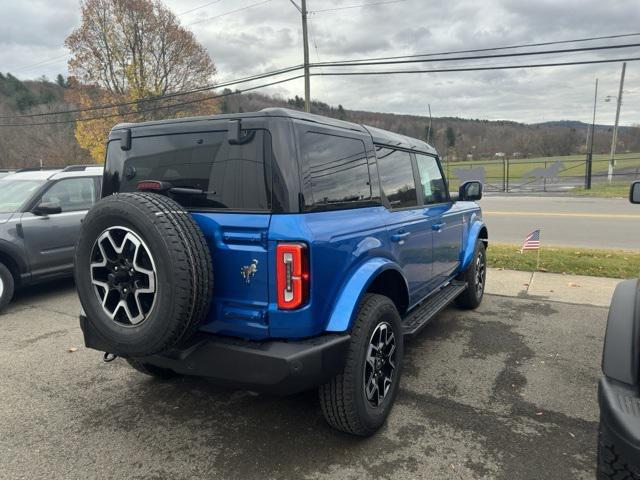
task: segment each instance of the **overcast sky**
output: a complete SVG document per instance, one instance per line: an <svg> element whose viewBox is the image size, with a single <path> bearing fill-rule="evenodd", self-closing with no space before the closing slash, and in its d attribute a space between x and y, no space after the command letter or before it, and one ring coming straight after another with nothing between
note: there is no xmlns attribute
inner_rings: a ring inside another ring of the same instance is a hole
<svg viewBox="0 0 640 480"><path fill-rule="evenodd" d="M310 15L311 61L319 61L440 52L640 32L640 0L482 0L451 0L447 1L405 0L392 3L314 13ZM342 104L345 108L424 115L429 103L435 116L452 116L534 122L568 119L590 122L595 78L601 79L597 123L613 123L616 102L604 103L604 96L617 94L621 65L614 63L600 65L526 69L504 71L399 75L372 77L312 77L312 97L334 105ZM208 50L217 66L219 81L302 63L301 16L288 0L164 0L177 15L211 2L209 6L178 16ZM67 50L63 47L64 39L80 23L79 0L0 0L0 71L13 73L21 78L53 77L60 72L66 75ZM580 53L512 59L475 61L473 65L500 65L517 63L538 63L605 58L640 57L640 48L632 47L606 53ZM640 62L630 62L627 68L621 124L640 124ZM308 9L314 11L384 1L380 0L308 0ZM297 81L267 90L286 97L304 93L302 81ZM467 61L423 64L421 68L472 65ZM606 41L611 44L640 43L640 36ZM587 45L573 44L567 48Z"/></svg>

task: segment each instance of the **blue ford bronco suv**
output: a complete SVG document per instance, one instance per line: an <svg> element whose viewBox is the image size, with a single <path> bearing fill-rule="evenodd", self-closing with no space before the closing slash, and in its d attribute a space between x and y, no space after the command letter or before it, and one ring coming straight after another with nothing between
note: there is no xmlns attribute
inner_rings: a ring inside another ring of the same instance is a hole
<svg viewBox="0 0 640 480"><path fill-rule="evenodd" d="M318 387L322 410L332 427L357 435L371 435L385 422L397 395L403 360L403 339L414 334L453 300L462 308L476 308L482 300L486 275L485 251L489 237L476 201L482 197L482 184L473 181L462 185L458 193L450 194L436 151L424 142L374 128L284 109L267 109L260 112L116 125L109 136L101 199L86 216L76 251L75 276L83 310L80 319L86 346L126 359L133 368L153 376L164 377L176 374L203 376L234 387L285 394Z"/></svg>
<svg viewBox="0 0 640 480"><path fill-rule="evenodd" d="M598 449L598 460L597 479L602 480L640 480L640 279L631 279L619 283L614 292L609 312L604 345L602 367L604 375L599 384L600 423ZM632 204L640 204L640 181L636 181L631 186L629 198Z"/></svg>

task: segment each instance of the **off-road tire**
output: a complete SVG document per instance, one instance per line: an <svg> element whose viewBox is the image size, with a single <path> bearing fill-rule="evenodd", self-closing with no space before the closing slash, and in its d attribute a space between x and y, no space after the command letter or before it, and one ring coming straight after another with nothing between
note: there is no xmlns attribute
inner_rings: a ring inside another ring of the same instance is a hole
<svg viewBox="0 0 640 480"><path fill-rule="evenodd" d="M127 357L142 357L159 353L180 345L195 333L208 313L213 290L213 277L211 256L203 233L190 215L176 201L161 195L141 192L116 194L100 200L89 212L84 220L76 250L74 274L80 299L90 327L100 338L103 350ZM128 228L145 242L155 260L157 291L154 305L147 318L138 325L122 326L110 319L104 311L91 282L91 258L96 239L105 231L114 226Z"/></svg>
<svg viewBox="0 0 640 480"><path fill-rule="evenodd" d="M8 305L13 297L15 288L13 275L7 267L2 263L0 263L0 307L0 312Z"/></svg>
<svg viewBox="0 0 640 480"><path fill-rule="evenodd" d="M463 293L456 298L456 303L459 308L466 309L475 309L481 304L486 286L486 248L484 242L478 238L476 243L473 257L467 269L459 275L457 279L467 283L467 287ZM482 277L482 289L477 289L478 263L479 258L484 270Z"/></svg>
<svg viewBox="0 0 640 480"><path fill-rule="evenodd" d="M608 432L606 425L602 421L600 425L598 439L598 451L597 476L597 480L640 480L640 460L636 461L635 465L630 463L630 459L626 458L620 453Z"/></svg>
<svg viewBox="0 0 640 480"><path fill-rule="evenodd" d="M134 359L125 359L131 367L139 372L152 377L164 380L167 380L175 377L179 375L172 370L159 367L150 364L144 363Z"/></svg>
<svg viewBox="0 0 640 480"><path fill-rule="evenodd" d="M391 410L398 391L402 368L403 350L402 328L400 316L394 304L388 297L375 294L366 294L360 303L351 336L351 341L344 371L319 388L319 395L322 411L328 423L333 427L341 431L360 436L368 436L373 434L383 425ZM382 403L376 409L367 402L364 386L364 363L370 339L377 326L383 322L390 324L396 340L396 366L391 386Z"/></svg>

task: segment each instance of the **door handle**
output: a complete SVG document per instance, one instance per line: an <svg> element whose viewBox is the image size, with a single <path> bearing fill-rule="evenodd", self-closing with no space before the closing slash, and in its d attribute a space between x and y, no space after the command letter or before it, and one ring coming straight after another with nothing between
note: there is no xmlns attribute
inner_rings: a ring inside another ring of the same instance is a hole
<svg viewBox="0 0 640 480"><path fill-rule="evenodd" d="M446 224L447 223L443 222L441 223L433 224L432 226L432 230L437 231L441 231L444 226L445 228Z"/></svg>
<svg viewBox="0 0 640 480"><path fill-rule="evenodd" d="M410 232L399 231L398 233L394 234L391 236L391 240L394 242L399 242L409 237L410 233Z"/></svg>

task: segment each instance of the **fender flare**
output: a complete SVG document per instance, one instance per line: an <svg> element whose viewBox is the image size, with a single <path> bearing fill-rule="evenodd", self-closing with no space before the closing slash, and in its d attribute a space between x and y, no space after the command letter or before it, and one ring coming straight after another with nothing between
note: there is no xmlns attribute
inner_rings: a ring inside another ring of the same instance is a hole
<svg viewBox="0 0 640 480"><path fill-rule="evenodd" d="M460 272L464 271L469 265L475 252L475 246L478 238L483 238L485 241L485 247L488 243L488 231L486 225L481 220L477 220L475 216L470 219L472 224L466 237L466 242L463 242L463 248L461 255L460 266L458 270Z"/></svg>
<svg viewBox="0 0 640 480"><path fill-rule="evenodd" d="M20 247L3 240L0 240L0 262L7 258L9 265L6 265L16 278L16 281L21 282L28 273L29 271L29 267L24 257Z"/></svg>
<svg viewBox="0 0 640 480"><path fill-rule="evenodd" d="M368 260L357 268L347 281L343 285L337 299L331 314L325 332L344 332L350 329L352 325L357 307L370 284L383 272L389 270L395 270L401 275L405 283L408 292L408 286L401 269L396 263L389 259L381 257L377 257Z"/></svg>
<svg viewBox="0 0 640 480"><path fill-rule="evenodd" d="M640 380L639 376L640 372L640 279L631 279L619 283L614 292L612 299L607 322L603 353L602 368L606 377L631 385L636 385Z"/></svg>

